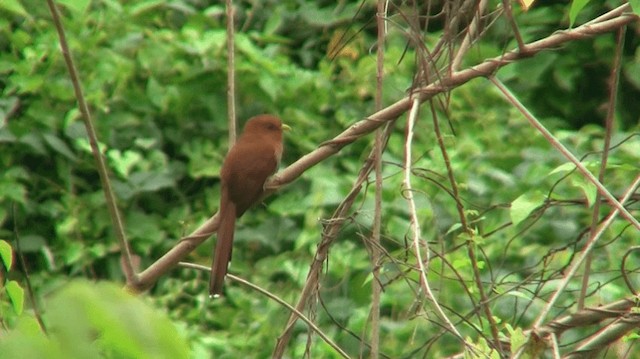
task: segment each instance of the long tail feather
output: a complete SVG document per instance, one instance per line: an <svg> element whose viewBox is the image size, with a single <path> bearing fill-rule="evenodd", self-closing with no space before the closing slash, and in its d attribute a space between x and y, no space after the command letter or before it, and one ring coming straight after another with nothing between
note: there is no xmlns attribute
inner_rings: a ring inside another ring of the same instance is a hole
<svg viewBox="0 0 640 359"><path fill-rule="evenodd" d="M210 281L210 295L217 297L221 295L225 277L227 273L228 267L231 257L236 217L236 206L231 201L227 201L225 205L221 206L220 211L220 220L217 235L217 242L215 248Z"/></svg>

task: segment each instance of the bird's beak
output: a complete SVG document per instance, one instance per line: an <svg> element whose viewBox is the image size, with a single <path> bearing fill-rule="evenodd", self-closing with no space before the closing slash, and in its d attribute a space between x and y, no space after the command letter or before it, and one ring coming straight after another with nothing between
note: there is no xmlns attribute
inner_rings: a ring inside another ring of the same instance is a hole
<svg viewBox="0 0 640 359"><path fill-rule="evenodd" d="M286 132L291 131L292 129L291 127L286 124L282 124L282 130Z"/></svg>

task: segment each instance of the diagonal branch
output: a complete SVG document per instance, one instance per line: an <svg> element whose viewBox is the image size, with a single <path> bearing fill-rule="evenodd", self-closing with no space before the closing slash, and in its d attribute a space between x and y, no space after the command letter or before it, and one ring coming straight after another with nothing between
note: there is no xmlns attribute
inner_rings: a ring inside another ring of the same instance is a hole
<svg viewBox="0 0 640 359"><path fill-rule="evenodd" d="M310 168L340 151L344 147L367 135L386 123L398 117L410 109L412 100L417 98L420 103L428 100L436 95L462 85L475 78L491 75L502 67L520 59L530 57L542 51L556 48L569 42L609 32L638 20L638 16L624 11L630 11L630 6L625 4L584 25L568 30L556 32L546 38L527 44L526 54L516 49L467 69L453 73L417 90L414 94L408 96L352 125L333 139L321 144L318 148L304 156L272 178L267 184L267 195L273 193L279 187L294 181ZM128 284L129 288L136 291L148 290L158 278L175 266L217 229L218 222L217 215L214 215L191 234L181 240L178 244L139 275L138 282Z"/></svg>

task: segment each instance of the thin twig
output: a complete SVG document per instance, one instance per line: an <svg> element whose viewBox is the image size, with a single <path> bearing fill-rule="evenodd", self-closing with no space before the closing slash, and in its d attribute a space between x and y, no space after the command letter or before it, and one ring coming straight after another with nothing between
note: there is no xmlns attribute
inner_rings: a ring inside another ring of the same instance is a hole
<svg viewBox="0 0 640 359"><path fill-rule="evenodd" d="M517 42L519 51L525 53L527 50L521 35L514 17L511 5L511 1L507 0L502 0L503 9L509 23L512 29L515 38Z"/></svg>
<svg viewBox="0 0 640 359"><path fill-rule="evenodd" d="M421 286L426 296L432 303L439 317L443 320L450 331L455 335L465 344L465 340L444 312L434 295L429 284L427 276L427 268L429 264L429 249L426 241L421 239L421 233L418 215L413 195L413 191L411 181L412 157L412 142L414 134L414 125L416 121L420 106L420 102L416 99L413 104L408 116L404 154L404 173L403 186L406 200L409 208L410 218L411 235L413 242L413 249L419 271L420 281ZM425 247L425 260L422 256L422 247Z"/></svg>
<svg viewBox="0 0 640 359"><path fill-rule="evenodd" d="M232 0L226 0L227 33L227 101L229 148L230 150L236 140L237 132L236 116L235 97L235 31L234 20L235 12Z"/></svg>
<svg viewBox="0 0 640 359"><path fill-rule="evenodd" d="M12 213L14 230L14 234L16 246L16 254L20 262L23 271L27 289L29 300L33 309L34 315L39 326L42 332L46 335L48 334L47 329L43 320L40 308L34 294L33 287L31 283L29 273L20 244L20 236L17 222L16 207L15 202L12 206Z"/></svg>
<svg viewBox="0 0 640 359"><path fill-rule="evenodd" d="M493 342L491 346L497 349L498 353L502 353L498 327L491 310L489 301L483 286L481 275L477 260L475 249L476 244L473 239L475 235L474 231L470 228L467 220L463 204L460 198L458 186L455 176L439 125L437 114L432 104L432 116L435 134L446 168L452 195L455 201L462 230L467 236L466 242L468 255L473 272L474 281L480 297L480 305L485 315L485 319L488 321L492 335Z"/></svg>
<svg viewBox="0 0 640 359"><path fill-rule="evenodd" d="M318 327L302 313L285 301L276 295L242 278L228 273L225 277L242 284L264 295L280 304L296 315L318 334L321 338L339 354L344 358L349 358L349 356ZM200 270L206 272L210 272L210 268L206 266L185 262L178 263L183 267Z"/></svg>
<svg viewBox="0 0 640 359"><path fill-rule="evenodd" d="M598 176L598 181L603 184L609 155L617 99L619 79L621 64L621 57L626 26L618 29L616 42L617 46L609 81L609 97L607 113L605 121L605 135ZM583 309L589 281L592 257L591 253L586 258L582 276L582 280L580 294L578 298L578 309ZM590 237L592 237L597 227L600 216L600 205L602 195L597 191L592 211Z"/></svg>
<svg viewBox="0 0 640 359"><path fill-rule="evenodd" d="M53 0L47 0L54 24L58 34L61 49L71 80L82 117L86 128L89 141L96 164L109 213L120 248L121 252L124 257L121 263L126 279L128 285L135 285L140 281L134 270L129 245L125 233L123 222L116 203L116 199L112 189L106 165L102 154L99 148L97 134L93 125L93 120L82 90L81 83L78 72L76 68L68 45L58 9Z"/></svg>
<svg viewBox="0 0 640 359"><path fill-rule="evenodd" d="M451 71L458 71L462 62L462 60L467 53L473 43L478 35L480 27L480 20L483 14L489 0L480 0L471 22L467 28L467 31L452 61L451 66Z"/></svg>
<svg viewBox="0 0 640 359"><path fill-rule="evenodd" d="M631 246L625 253L622 258L620 266L621 274L622 277L629 290L633 295L637 297L638 296L638 292L633 285L628 277L626 269L626 262L629 255L634 252L639 251L640 251L640 246Z"/></svg>

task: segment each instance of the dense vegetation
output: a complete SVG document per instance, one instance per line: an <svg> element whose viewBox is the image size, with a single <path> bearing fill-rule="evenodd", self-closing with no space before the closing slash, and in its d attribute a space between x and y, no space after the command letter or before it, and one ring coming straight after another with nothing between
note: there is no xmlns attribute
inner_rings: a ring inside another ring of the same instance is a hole
<svg viewBox="0 0 640 359"><path fill-rule="evenodd" d="M479 77L423 103L412 137L410 177L416 212L408 204L405 146L408 140L408 111L389 123L389 137L382 159L381 243L375 243L375 177L372 171L346 216L334 218L333 213L344 202L374 145L374 134L366 135L309 169L238 221L231 271L291 303L297 303L318 246L334 222L342 223L321 274L319 291L303 312L350 357L370 356L373 326L379 328L379 355L392 358L439 357L463 352L489 355L495 326L504 342L516 349L584 248L591 230L613 210L590 183L525 117L488 78ZM4 0L0 3L0 248L4 266L0 266L0 352L23 357L187 357L202 358L269 357L291 313L264 295L228 280L224 300L208 299L208 273L179 266L162 276L148 292L136 299L115 288L124 285L119 247L87 135L49 10L43 2ZM58 0L65 30L108 168L138 270L145 269L216 212L219 198L219 171L227 146L227 52L224 4L200 0L95 1ZM376 111L376 7L371 1L281 1L241 1L236 3L236 100L239 123L258 113L276 113L294 129L285 138L284 168ZM597 177L608 135L611 135L602 182L618 200L640 174L640 44L637 19L626 27L572 41L501 68L495 75ZM449 27L452 16L442 2L400 2L390 8L384 59L383 107L390 105L430 82L422 78L426 53L449 35L451 48L460 45L471 15L453 36ZM639 230L619 215L597 241L589 273L581 266L542 324L580 310L582 272L588 275L584 305L593 307L631 298L640 262L636 248ZM589 2L580 10L563 2L541 1L526 13L514 2L513 13L525 44L542 39L561 29L578 26L621 4L615 1ZM518 47L501 1L490 1L481 21L483 31L460 62L462 70ZM334 358L337 352L298 321L286 351L288 357ZM579 327L563 335L559 352L568 353L595 329ZM601 355L639 354L632 331ZM187 261L210 266L212 238L192 252ZM436 299L461 336L449 328L424 290L421 274L425 274ZM616 104L609 103L616 50L621 49ZM419 270L412 241L420 239L422 255L429 253L428 271ZM379 319L372 322L372 289L381 284ZM454 54L443 51L431 68L446 69ZM637 219L640 212L635 193L625 205ZM419 238L414 237L411 216L418 215ZM378 262L371 260L376 247L384 255ZM22 292L32 287L34 303ZM434 122L443 134L440 145Z"/></svg>

